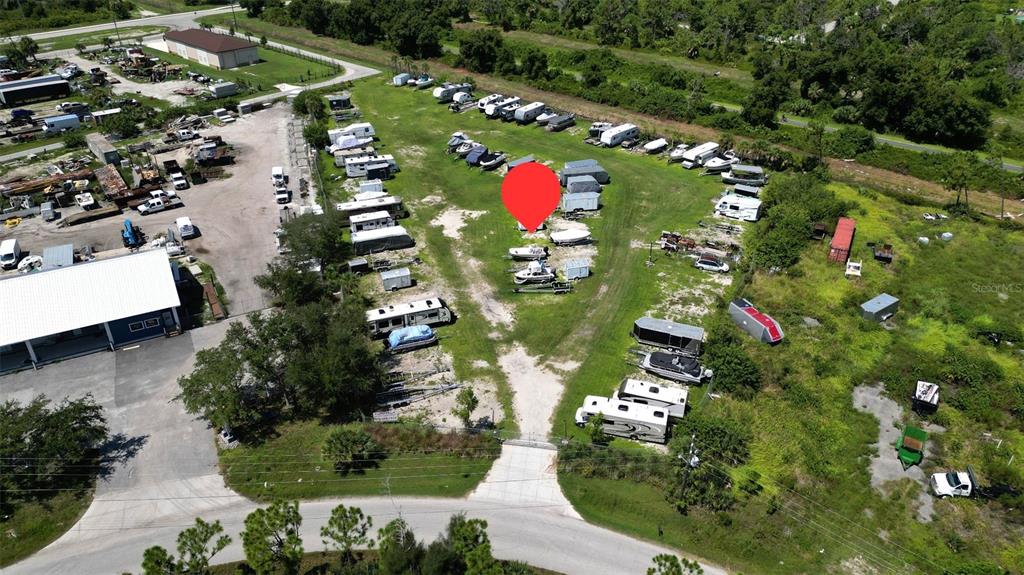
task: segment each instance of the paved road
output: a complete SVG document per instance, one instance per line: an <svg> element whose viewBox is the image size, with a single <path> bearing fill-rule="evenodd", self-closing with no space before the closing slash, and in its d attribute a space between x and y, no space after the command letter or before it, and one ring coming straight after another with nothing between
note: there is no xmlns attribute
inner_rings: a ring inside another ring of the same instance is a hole
<svg viewBox="0 0 1024 575"><path fill-rule="evenodd" d="M223 13L232 11L230 5L211 9L193 12L174 13L119 21L115 24L120 27L147 25L167 26L173 29L197 27L195 20L200 17ZM109 22L93 25L35 33L27 35L37 40L114 29L114 23ZM234 10L242 10L236 5Z"/></svg>
<svg viewBox="0 0 1024 575"><path fill-rule="evenodd" d="M62 142L59 142L28 149L25 149L15 152L3 155L0 155L0 163L2 163L24 157L33 154L40 154L46 152L63 148L64 144Z"/></svg>

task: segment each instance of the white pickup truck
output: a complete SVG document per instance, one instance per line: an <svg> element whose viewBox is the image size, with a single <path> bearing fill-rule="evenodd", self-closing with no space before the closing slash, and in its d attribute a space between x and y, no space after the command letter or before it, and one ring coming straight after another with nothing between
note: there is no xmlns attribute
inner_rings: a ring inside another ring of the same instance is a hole
<svg viewBox="0 0 1024 575"><path fill-rule="evenodd" d="M955 497L970 497L976 494L978 484L972 468L968 466L966 471L951 471L943 473L936 473L931 476L930 482L933 493L940 498Z"/></svg>
<svg viewBox="0 0 1024 575"><path fill-rule="evenodd" d="M183 204L180 199L175 197L173 198L151 198L144 203L138 206L138 210L141 215L147 215L158 212L183 206Z"/></svg>

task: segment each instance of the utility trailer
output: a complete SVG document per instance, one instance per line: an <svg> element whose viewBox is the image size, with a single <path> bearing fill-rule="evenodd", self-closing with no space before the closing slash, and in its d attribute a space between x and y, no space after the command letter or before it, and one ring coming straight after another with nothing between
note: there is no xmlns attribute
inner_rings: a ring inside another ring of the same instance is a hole
<svg viewBox="0 0 1024 575"><path fill-rule="evenodd" d="M513 290L514 293L544 293L560 295L570 293L573 288L572 282L562 281L557 281L540 284L529 284L516 287Z"/></svg>
<svg viewBox="0 0 1024 575"><path fill-rule="evenodd" d="M905 427L896 447L898 457L902 464L905 470L914 465L918 465L923 460L924 448L927 437L927 432L919 428L909 426Z"/></svg>

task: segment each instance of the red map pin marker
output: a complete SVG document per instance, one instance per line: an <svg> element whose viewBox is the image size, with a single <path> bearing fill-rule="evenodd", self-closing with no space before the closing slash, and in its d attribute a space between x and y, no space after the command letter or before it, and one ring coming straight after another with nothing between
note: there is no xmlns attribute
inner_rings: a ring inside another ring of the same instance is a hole
<svg viewBox="0 0 1024 575"><path fill-rule="evenodd" d="M545 219L553 213L560 200L560 184L557 176L550 168L535 162L528 162L515 167L505 177L502 184L502 199L507 209L516 220L531 233L535 231Z"/></svg>

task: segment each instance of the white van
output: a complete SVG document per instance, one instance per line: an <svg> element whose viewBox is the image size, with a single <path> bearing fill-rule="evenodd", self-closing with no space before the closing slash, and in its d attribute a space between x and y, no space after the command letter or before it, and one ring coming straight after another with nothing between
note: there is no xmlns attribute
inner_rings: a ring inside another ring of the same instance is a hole
<svg viewBox="0 0 1024 575"><path fill-rule="evenodd" d="M273 166L272 169L272 183L275 187L286 184L287 179L284 173L283 167L279 166Z"/></svg>
<svg viewBox="0 0 1024 575"><path fill-rule="evenodd" d="M183 240L196 236L196 230L189 217L180 217L175 220L175 224L178 230L179 235Z"/></svg>
<svg viewBox="0 0 1024 575"><path fill-rule="evenodd" d="M8 239L0 243L0 265L5 269L14 269L18 264L22 257L22 252L17 239Z"/></svg>

